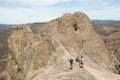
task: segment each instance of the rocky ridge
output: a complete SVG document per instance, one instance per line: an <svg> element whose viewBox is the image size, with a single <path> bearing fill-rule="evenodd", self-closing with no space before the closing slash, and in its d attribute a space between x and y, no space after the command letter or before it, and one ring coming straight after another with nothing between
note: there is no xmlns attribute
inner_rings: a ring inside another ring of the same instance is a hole
<svg viewBox="0 0 120 80"><path fill-rule="evenodd" d="M31 29L28 27L23 25L9 37L8 41L9 53L10 53L8 57L9 60L8 65L8 71L11 78L11 80L107 80L120 79L119 75L113 73L114 66L114 62L113 57L109 52L106 47L105 44L101 38L95 31L92 26L90 19L83 13L79 12L75 12L77 13L71 14L67 13L61 17L51 21L46 24L42 27L40 28L38 33L33 33ZM80 57L82 54L84 57L84 68L82 69L80 68L78 63L76 62L75 61L76 57ZM69 60L70 58L74 59L73 70L69 70L70 65Z"/></svg>

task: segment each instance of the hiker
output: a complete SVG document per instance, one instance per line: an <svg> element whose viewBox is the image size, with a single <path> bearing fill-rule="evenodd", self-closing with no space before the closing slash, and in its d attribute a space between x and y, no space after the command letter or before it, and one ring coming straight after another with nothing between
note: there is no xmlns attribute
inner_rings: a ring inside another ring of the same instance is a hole
<svg viewBox="0 0 120 80"><path fill-rule="evenodd" d="M79 57L81 58L77 57L76 60L77 63L78 61L80 68L83 68L84 65L83 60L83 56Z"/></svg>
<svg viewBox="0 0 120 80"><path fill-rule="evenodd" d="M84 64L83 63L83 56L81 56L80 63L80 68L83 68Z"/></svg>
<svg viewBox="0 0 120 80"><path fill-rule="evenodd" d="M70 68L68 69L73 69L73 59L72 58L69 60L70 64Z"/></svg>

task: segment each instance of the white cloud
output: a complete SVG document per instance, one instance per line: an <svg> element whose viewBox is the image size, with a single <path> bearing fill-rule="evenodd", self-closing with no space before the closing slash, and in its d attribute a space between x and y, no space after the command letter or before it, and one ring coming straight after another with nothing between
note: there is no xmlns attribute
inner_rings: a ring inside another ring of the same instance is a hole
<svg viewBox="0 0 120 80"><path fill-rule="evenodd" d="M86 3L92 1L90 0L18 0L22 2L20 3L23 3L36 6L50 6L58 4L65 3L75 2Z"/></svg>
<svg viewBox="0 0 120 80"><path fill-rule="evenodd" d="M78 0L76 1L83 2L88 2L92 0Z"/></svg>
<svg viewBox="0 0 120 80"><path fill-rule="evenodd" d="M62 15L63 14L67 12L71 12L80 11L84 12L89 15L89 17L96 19L115 19L119 20L120 18L119 16L120 10L119 6L112 6L116 4L115 0L96 0L97 1L93 0L0 0L0 22L3 23L11 23L9 24L16 23L22 23L35 22L39 22L48 21L52 19ZM113 2L111 1L114 1L114 4L110 4ZM118 1L117 4L120 3L120 1Z"/></svg>
<svg viewBox="0 0 120 80"><path fill-rule="evenodd" d="M26 5L26 6L32 6L33 7L33 6L51 6L51 5L55 5L60 3L67 3L73 1L73 0L0 0L0 3L2 5L5 7L5 6L21 6L22 7L23 5ZM4 6L4 5L6 5Z"/></svg>
<svg viewBox="0 0 120 80"><path fill-rule="evenodd" d="M114 0L110 0L108 1L104 1L103 5L106 6L110 5L113 1Z"/></svg>
<svg viewBox="0 0 120 80"><path fill-rule="evenodd" d="M29 8L33 7L31 8L36 7L44 7L51 6L59 4L59 5L62 4L73 2L84 3L90 2L94 0L0 0L0 7L5 7L14 8L18 8L19 7L20 8L25 7Z"/></svg>
<svg viewBox="0 0 120 80"><path fill-rule="evenodd" d="M62 1L60 0L18 0L18 2L28 5L36 6L40 6L53 5L58 3ZM65 0L65 1L66 1L67 0Z"/></svg>

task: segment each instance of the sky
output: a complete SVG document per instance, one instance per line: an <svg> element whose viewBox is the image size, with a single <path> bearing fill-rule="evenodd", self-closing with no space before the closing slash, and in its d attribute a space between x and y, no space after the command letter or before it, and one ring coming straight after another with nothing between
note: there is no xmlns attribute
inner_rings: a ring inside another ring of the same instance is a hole
<svg viewBox="0 0 120 80"><path fill-rule="evenodd" d="M22 24L26 23L43 22L49 21L51 20L61 16L65 13L73 13L77 11L83 12L89 16L91 20L92 19L109 20L120 20L120 0L0 0L0 24Z"/></svg>

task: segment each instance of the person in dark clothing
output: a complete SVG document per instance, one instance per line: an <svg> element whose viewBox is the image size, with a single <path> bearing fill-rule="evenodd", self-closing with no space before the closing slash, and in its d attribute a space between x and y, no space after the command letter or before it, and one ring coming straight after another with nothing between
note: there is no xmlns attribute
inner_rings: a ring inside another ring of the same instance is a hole
<svg viewBox="0 0 120 80"><path fill-rule="evenodd" d="M69 60L70 64L70 68L68 69L73 69L73 59L72 58Z"/></svg>

